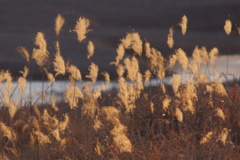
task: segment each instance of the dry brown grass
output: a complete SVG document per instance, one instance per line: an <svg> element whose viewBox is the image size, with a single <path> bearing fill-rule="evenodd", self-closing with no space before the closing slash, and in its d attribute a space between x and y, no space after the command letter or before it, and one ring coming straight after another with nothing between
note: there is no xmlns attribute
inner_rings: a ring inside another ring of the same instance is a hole
<svg viewBox="0 0 240 160"><path fill-rule="evenodd" d="M138 33L134 32L126 35L118 46L115 65L118 76L119 89L115 92L106 92L106 88L110 83L110 76L107 72L103 72L106 82L99 87L94 87L100 70L93 61L89 67L89 72L87 76L91 81L86 82L80 90L75 83L83 79L80 71L74 64L66 64L60 53L59 45L57 41L55 58L52 64L53 72L49 69L43 68L50 82L49 86L55 83L56 75L64 75L68 72L70 84L64 92L66 102L57 103L54 94L51 98L51 102L40 106L27 106L21 103L22 99L18 102L13 101L11 97L12 87L12 78L9 71L0 71L0 96L1 100L0 107L0 159L65 159L69 160L82 159L145 159L238 159L240 155L240 88L235 82L223 84L216 74L216 82L206 83L207 75L199 75L198 73L201 63L209 63L214 64L214 60L219 51L215 47L208 53L204 47L200 48L196 47L193 53L193 61L189 64L184 50L180 48L176 50L174 54L167 59L162 56L161 52L152 47L146 42L143 50L143 44ZM161 82L157 87L150 86L145 89L144 84L148 87L150 78L154 75L161 81L165 77L165 72L172 69L177 61L182 65L183 72L189 69L193 71L193 80L188 79L184 85L181 81L181 75L173 74L173 85L169 87ZM32 57L41 68L48 61L49 55L43 34L38 32L35 44L39 47L34 49ZM89 24L89 20L82 17L77 21L75 28L80 43L85 39ZM18 79L20 94L24 93L26 82L29 78L30 68L24 68L23 76ZM56 20L55 30L57 37L65 20L59 14ZM138 62L138 58L145 56L150 68L144 71L140 71L141 67ZM22 47L18 49L28 63L33 63L26 49ZM94 52L94 44L89 40L88 49L88 58L92 57ZM181 21L182 35L186 33L187 20L185 15ZM170 28L169 42L167 42L171 49L173 46L173 32ZM125 49L132 49L133 55L125 55ZM229 26L225 26L226 32L229 33Z"/></svg>

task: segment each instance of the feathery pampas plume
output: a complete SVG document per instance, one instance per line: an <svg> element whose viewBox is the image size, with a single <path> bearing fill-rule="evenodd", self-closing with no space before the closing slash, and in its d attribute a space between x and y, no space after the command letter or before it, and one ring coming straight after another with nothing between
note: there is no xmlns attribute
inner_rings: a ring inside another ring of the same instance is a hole
<svg viewBox="0 0 240 160"><path fill-rule="evenodd" d="M19 47L17 48L18 52L20 52L29 64L30 61L30 57L28 52L26 48L24 47Z"/></svg>
<svg viewBox="0 0 240 160"><path fill-rule="evenodd" d="M102 73L105 79L107 87L109 84L110 86L110 76L108 72L104 72Z"/></svg>
<svg viewBox="0 0 240 160"><path fill-rule="evenodd" d="M53 84L55 82L55 78L53 74L49 73L46 68L44 69L49 81L50 81L49 84L49 86Z"/></svg>
<svg viewBox="0 0 240 160"><path fill-rule="evenodd" d="M182 66L182 67L184 70L185 72L187 70L188 60L188 59L185 52L180 48L175 51L176 53L177 58L179 62Z"/></svg>
<svg viewBox="0 0 240 160"><path fill-rule="evenodd" d="M139 70L138 60L134 57L131 58L133 59L125 58L124 61L125 67L127 71L128 75L127 76L129 79L130 80L133 82L136 80L137 74Z"/></svg>
<svg viewBox="0 0 240 160"><path fill-rule="evenodd" d="M230 20L229 19L225 21L224 29L227 35L230 35L232 27L232 24Z"/></svg>
<svg viewBox="0 0 240 160"><path fill-rule="evenodd" d="M86 77L91 79L94 84L95 84L96 80L97 80L98 74L99 69L97 65L92 62L91 65L90 65L88 70L90 71L88 76L87 74Z"/></svg>
<svg viewBox="0 0 240 160"><path fill-rule="evenodd" d="M196 63L196 64L199 69L202 61L200 52L198 46L196 46L194 50L192 55L195 63Z"/></svg>
<svg viewBox="0 0 240 160"><path fill-rule="evenodd" d="M145 84L146 85L150 84L149 83L150 77L151 79L151 74L150 70L148 70L146 71L145 72L144 76L145 80L144 78Z"/></svg>
<svg viewBox="0 0 240 160"><path fill-rule="evenodd" d="M117 54L116 61L116 67L119 63L121 59L122 60L125 52L123 44L119 44L117 49L116 50Z"/></svg>
<svg viewBox="0 0 240 160"><path fill-rule="evenodd" d="M142 41L139 34L135 32L136 33L132 33L132 48L135 52L136 53L140 56L142 55Z"/></svg>
<svg viewBox="0 0 240 160"><path fill-rule="evenodd" d="M175 112L177 120L182 123L183 119L183 115L182 111L178 108L176 108Z"/></svg>
<svg viewBox="0 0 240 160"><path fill-rule="evenodd" d="M58 36L63 25L65 21L65 20L59 13L55 20L55 30L56 36Z"/></svg>
<svg viewBox="0 0 240 160"><path fill-rule="evenodd" d="M177 60L177 56L175 55L171 55L170 59L169 60L168 69L172 70L172 69L174 66Z"/></svg>
<svg viewBox="0 0 240 160"><path fill-rule="evenodd" d="M145 45L144 43L146 57L149 58L153 55L151 55L151 50L150 43L149 42L145 42Z"/></svg>
<svg viewBox="0 0 240 160"><path fill-rule="evenodd" d="M74 31L77 33L78 41L81 42L86 38L86 34L91 30L86 29L89 27L90 23L89 19L87 19L84 17L80 17L76 23L76 25Z"/></svg>
<svg viewBox="0 0 240 160"><path fill-rule="evenodd" d="M213 65L215 65L215 59L216 57L219 53L218 49L215 47L211 50L210 49L209 56L209 62Z"/></svg>
<svg viewBox="0 0 240 160"><path fill-rule="evenodd" d="M67 70L72 76L75 80L82 81L82 78L80 70L74 65L71 65L67 67Z"/></svg>
<svg viewBox="0 0 240 160"><path fill-rule="evenodd" d="M5 83L6 83L7 94L9 95L11 91L13 85L12 82L12 77L10 73L8 72L10 71L6 71L3 75L3 76L6 81Z"/></svg>
<svg viewBox="0 0 240 160"><path fill-rule="evenodd" d="M174 44L173 33L173 29L172 26L169 30L168 39L167 38L167 43L170 49L171 48L172 49Z"/></svg>
<svg viewBox="0 0 240 160"><path fill-rule="evenodd" d="M219 107L215 109L216 113L215 116L217 116L223 119L224 120L225 120L225 116L221 108L219 108Z"/></svg>
<svg viewBox="0 0 240 160"><path fill-rule="evenodd" d="M202 62L203 62L207 64L209 63L209 56L206 48L205 47L201 47L199 50L201 56Z"/></svg>
<svg viewBox="0 0 240 160"><path fill-rule="evenodd" d="M209 131L211 132L209 132L201 138L200 143L200 144L204 144L208 142L210 140L213 133L214 132Z"/></svg>
<svg viewBox="0 0 240 160"><path fill-rule="evenodd" d="M119 64L116 69L117 73L119 77L122 77L125 71L125 69L123 65Z"/></svg>
<svg viewBox="0 0 240 160"><path fill-rule="evenodd" d="M228 135L229 130L227 128L223 128L220 136L219 135L219 139L223 144L225 146Z"/></svg>
<svg viewBox="0 0 240 160"><path fill-rule="evenodd" d="M188 20L186 16L184 15L182 18L181 23L178 24L181 26L182 34L185 35L187 30L187 26Z"/></svg>
<svg viewBox="0 0 240 160"><path fill-rule="evenodd" d="M26 79L24 77L20 77L18 80L19 88L21 96L22 95L23 95L25 90L26 84Z"/></svg>
<svg viewBox="0 0 240 160"><path fill-rule="evenodd" d="M43 33L39 32L38 32L35 39L35 45L39 47L38 48L34 48L33 51L32 58L35 59L38 65L41 66L45 65L46 62L48 58L47 44L45 38L44 40L44 36Z"/></svg>
<svg viewBox="0 0 240 160"><path fill-rule="evenodd" d="M94 52L94 45L92 41L89 41L87 48L89 55L88 53L87 59L88 59L93 56Z"/></svg>
<svg viewBox="0 0 240 160"><path fill-rule="evenodd" d="M65 101L68 102L71 108L76 107L78 102L79 98L83 99L84 97L82 93L76 85L76 83L72 77L70 77L71 84L70 87L67 88L65 92Z"/></svg>
<svg viewBox="0 0 240 160"><path fill-rule="evenodd" d="M29 69L25 66L23 71L20 71L20 72L22 75L22 77L26 78L29 72ZM0 80L0 82L1 82L1 81Z"/></svg>
<svg viewBox="0 0 240 160"><path fill-rule="evenodd" d="M174 95L177 95L179 86L180 86L181 82L181 76L177 74L173 74L172 80L172 84L174 85L172 85L174 93L176 94Z"/></svg>
<svg viewBox="0 0 240 160"><path fill-rule="evenodd" d="M54 71L56 72L55 76L62 74L63 76L65 73L65 63L63 58L60 54L56 54L55 57L55 59L53 63L54 65Z"/></svg>
<svg viewBox="0 0 240 160"><path fill-rule="evenodd" d="M121 41L125 49L129 49L132 48L135 52L137 54L140 56L142 55L142 41L139 34L135 32L131 33L128 33L124 39L121 39Z"/></svg>

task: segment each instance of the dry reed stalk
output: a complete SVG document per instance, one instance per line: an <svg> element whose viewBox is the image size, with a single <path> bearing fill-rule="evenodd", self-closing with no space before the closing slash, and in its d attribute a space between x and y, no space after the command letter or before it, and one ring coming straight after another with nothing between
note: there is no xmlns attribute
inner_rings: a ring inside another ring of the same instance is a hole
<svg viewBox="0 0 240 160"><path fill-rule="evenodd" d="M145 46L144 44L145 48L145 53L147 58L149 58L153 55L151 55L151 50L150 43L149 42L145 42Z"/></svg>
<svg viewBox="0 0 240 160"><path fill-rule="evenodd" d="M219 139L223 144L225 146L227 141L226 141L228 136L229 130L230 129L224 128L223 128L219 137Z"/></svg>
<svg viewBox="0 0 240 160"><path fill-rule="evenodd" d="M228 95L225 88L224 87L221 80L220 79L218 74L216 72L215 78L216 76L216 79L214 83L212 84L211 85L211 86L214 90L215 92L223 96L229 97L228 96Z"/></svg>
<svg viewBox="0 0 240 160"><path fill-rule="evenodd" d="M202 62L202 60L200 52L198 46L196 46L194 50L192 55L195 63L196 63L198 69L199 69Z"/></svg>
<svg viewBox="0 0 240 160"><path fill-rule="evenodd" d="M98 73L99 69L97 65L92 62L91 65L90 64L88 71L89 69L89 75L86 75L86 78L90 78L91 79L93 84L95 84L98 76Z"/></svg>
<svg viewBox="0 0 240 160"><path fill-rule="evenodd" d="M6 79L5 85L6 83L6 90L8 95L10 95L10 93L12 89L13 86L12 81L12 77L10 73L8 72L10 71L7 71L3 73L3 77L5 81Z"/></svg>
<svg viewBox="0 0 240 160"><path fill-rule="evenodd" d="M126 108L128 107L128 102L129 92L126 81L125 80L123 77L121 77L118 79L118 83L120 87L119 90L119 91L117 95L122 101Z"/></svg>
<svg viewBox="0 0 240 160"><path fill-rule="evenodd" d="M121 42L125 49L130 49L130 48L132 44L132 33L128 33L124 39L120 39Z"/></svg>
<svg viewBox="0 0 240 160"><path fill-rule="evenodd" d="M89 19L87 19L84 17L80 17L76 23L74 31L77 33L78 40L80 43L86 38L86 34L91 30L86 29L89 27L90 23Z"/></svg>
<svg viewBox="0 0 240 160"><path fill-rule="evenodd" d="M48 85L50 86L51 85L55 83L55 79L54 75L48 72L47 69L44 69L49 81L50 81Z"/></svg>
<svg viewBox="0 0 240 160"><path fill-rule="evenodd" d="M55 20L55 30L56 36L58 36L63 25L65 21L65 20L59 13Z"/></svg>
<svg viewBox="0 0 240 160"><path fill-rule="evenodd" d="M170 103L171 102L171 98L170 100L169 96L166 96L163 101L163 107L164 111L167 111Z"/></svg>
<svg viewBox="0 0 240 160"><path fill-rule="evenodd" d="M65 67L65 63L63 58L60 54L56 54L55 57L55 59L53 63L54 65L54 71L56 72L55 76L59 75L61 75L59 74L64 75L66 70Z"/></svg>
<svg viewBox="0 0 240 160"><path fill-rule="evenodd" d="M176 108L175 113L177 120L182 123L183 121L183 115L182 111L178 108Z"/></svg>
<svg viewBox="0 0 240 160"><path fill-rule="evenodd" d="M87 59L91 59L89 58L92 57L94 53L94 45L92 41L89 41L87 48L89 55L88 53Z"/></svg>
<svg viewBox="0 0 240 160"><path fill-rule="evenodd" d="M144 88L142 78L142 74L139 72L138 71L135 83L132 85L134 85L136 98L139 98L141 92Z"/></svg>
<svg viewBox="0 0 240 160"><path fill-rule="evenodd" d="M98 117L97 116L94 120L94 126L93 127L95 131L98 131L103 125L101 121L100 121Z"/></svg>
<svg viewBox="0 0 240 160"><path fill-rule="evenodd" d="M51 142L48 136L44 134L40 131L35 131L34 133L37 138L40 145L43 146L48 143L52 143Z"/></svg>
<svg viewBox="0 0 240 160"><path fill-rule="evenodd" d="M9 110L9 112L11 119L13 119L18 109L16 105L16 103L14 100L11 105L8 110Z"/></svg>
<svg viewBox="0 0 240 160"><path fill-rule="evenodd" d="M16 134L12 128L7 126L2 122L0 122L0 138L2 141L4 137L8 138L8 140L13 141L13 142L17 140L17 135Z"/></svg>
<svg viewBox="0 0 240 160"><path fill-rule="evenodd" d="M163 56L162 56L161 52L154 48L151 48L151 53L152 53L150 58L150 62L151 70L154 71L158 78L162 80L165 76L164 60Z"/></svg>
<svg viewBox="0 0 240 160"><path fill-rule="evenodd" d="M126 69L128 74L127 76L129 79L130 80L133 82L135 81L139 70L138 60L134 57L131 58L133 59L126 58L124 59L125 69Z"/></svg>
<svg viewBox="0 0 240 160"><path fill-rule="evenodd" d="M176 53L177 58L179 62L182 66L182 67L184 70L185 72L187 70L188 60L188 59L185 52L180 48L175 51Z"/></svg>
<svg viewBox="0 0 240 160"><path fill-rule="evenodd" d="M152 75L151 74L150 70L146 70L148 71L145 71L145 73L143 77L145 78L144 82L145 80L145 85L148 86L149 82L150 79Z"/></svg>
<svg viewBox="0 0 240 160"><path fill-rule="evenodd" d="M168 39L167 38L167 43L170 49L171 48L172 49L174 44L173 33L173 29L172 26L169 30Z"/></svg>
<svg viewBox="0 0 240 160"><path fill-rule="evenodd" d="M179 86L181 85L181 76L177 74L173 74L172 81L172 85L173 83L172 87L175 94L176 95L177 95Z"/></svg>
<svg viewBox="0 0 240 160"><path fill-rule="evenodd" d="M215 109L216 113L215 116L217 116L221 118L223 118L221 119L225 121L225 117L224 113L221 108L220 109L219 107Z"/></svg>
<svg viewBox="0 0 240 160"><path fill-rule="evenodd" d="M116 62L112 62L109 64L116 64L114 65L118 66L120 61L123 59L125 52L125 51L124 47L122 43L121 42L118 46L118 48L116 50L117 54L116 58Z"/></svg>
<svg viewBox="0 0 240 160"><path fill-rule="evenodd" d="M120 64L118 65L116 70L119 77L122 77L125 71L125 69L123 65Z"/></svg>
<svg viewBox="0 0 240 160"><path fill-rule="evenodd" d="M73 80L74 79L70 77L71 84L70 87L67 88L65 92L65 101L68 102L71 108L76 107L77 107L77 105L79 98L83 99L84 97L82 93L76 85L75 83L77 83Z"/></svg>
<svg viewBox="0 0 240 160"><path fill-rule="evenodd" d="M219 53L218 49L215 47L211 50L210 49L209 56L209 62L213 65L215 65L215 59L216 57Z"/></svg>
<svg viewBox="0 0 240 160"><path fill-rule="evenodd" d="M6 92L8 91L4 91L0 92L2 93L2 101L5 106L9 107L10 105L10 97L8 93Z"/></svg>
<svg viewBox="0 0 240 160"><path fill-rule="evenodd" d="M200 144L204 144L208 142L210 141L208 140L210 140L213 133L214 132L209 131L211 132L209 132L201 138L200 143Z"/></svg>
<svg viewBox="0 0 240 160"><path fill-rule="evenodd" d="M29 69L25 66L23 71L20 71L20 73L21 73L23 78L26 78L29 72ZM1 82L1 81L0 80L0 82Z"/></svg>
<svg viewBox="0 0 240 160"><path fill-rule="evenodd" d="M229 19L225 21L224 29L227 35L230 35L232 28L232 23Z"/></svg>
<svg viewBox="0 0 240 160"><path fill-rule="evenodd" d="M24 94L26 86L26 82L27 82L25 78L24 77L20 77L18 80L19 87L20 93L22 96Z"/></svg>
<svg viewBox="0 0 240 160"><path fill-rule="evenodd" d="M110 84L110 76L108 72L104 72L102 73L105 79L106 85L107 86L111 85Z"/></svg>
<svg viewBox="0 0 240 160"><path fill-rule="evenodd" d="M51 107L56 111L60 110L59 109L56 105L56 98L57 97L53 96L51 98Z"/></svg>
<svg viewBox="0 0 240 160"><path fill-rule="evenodd" d="M67 67L67 70L75 80L82 81L82 78L80 70L74 65L71 65Z"/></svg>
<svg viewBox="0 0 240 160"><path fill-rule="evenodd" d="M202 47L199 49L202 61L203 62L207 64L209 63L209 56L206 48L204 47Z"/></svg>
<svg viewBox="0 0 240 160"><path fill-rule="evenodd" d="M39 48L34 48L33 51L32 58L36 60L37 64L42 67L42 66L46 64L47 61L49 56L48 55L47 46L46 39L45 41L43 33L39 32L38 32L35 39L35 45Z"/></svg>
<svg viewBox="0 0 240 160"><path fill-rule="evenodd" d="M172 69L174 66L177 60L177 56L174 54L173 56L172 54L169 60L169 63L167 68L171 70L172 70Z"/></svg>
<svg viewBox="0 0 240 160"><path fill-rule="evenodd" d="M68 114L65 114L64 117L64 121L60 122L58 128L60 131L61 132L66 130L68 126L70 121L69 118Z"/></svg>
<svg viewBox="0 0 240 160"><path fill-rule="evenodd" d="M22 54L24 58L25 58L28 63L30 62L30 58L28 50L24 47L18 47L17 49L19 53L20 51L20 54Z"/></svg>
<svg viewBox="0 0 240 160"><path fill-rule="evenodd" d="M139 34L135 32L136 33L132 33L132 48L135 52L137 54L140 56L142 55L142 41Z"/></svg>
<svg viewBox="0 0 240 160"><path fill-rule="evenodd" d="M181 23L178 24L180 25L182 32L182 34L185 35L187 30L187 26L188 20L186 16L184 15L182 18Z"/></svg>

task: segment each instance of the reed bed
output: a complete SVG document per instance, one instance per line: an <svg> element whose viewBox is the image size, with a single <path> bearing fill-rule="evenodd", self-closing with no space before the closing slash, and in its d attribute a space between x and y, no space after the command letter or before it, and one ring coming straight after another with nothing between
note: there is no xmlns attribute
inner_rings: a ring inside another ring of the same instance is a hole
<svg viewBox="0 0 240 160"><path fill-rule="evenodd" d="M22 96L25 91L26 82L31 80L31 63L37 63L43 75L43 81L46 76L50 83L46 84L42 83L42 91L40 97L42 103L34 103L21 97L18 102L11 99L13 88L12 82L13 78L9 71L0 71L0 143L0 159L6 160L11 159L64 159L68 160L85 159L133 159L137 160L144 159L148 160L171 159L240 159L240 89L238 81L223 84L217 72L214 81L210 81L207 75L198 73L201 64L215 65L214 60L218 53L218 49L214 48L208 51L209 49L196 47L190 61L182 48L175 49L170 57L163 57L160 51L152 47L147 41L143 41L137 32L128 33L121 39L116 50L116 61L112 62L110 67L116 67L119 87L116 91L106 91L106 87L111 83L111 76L107 72L99 73L99 67L92 61L88 73L84 78L80 70L76 65L66 62L61 54L58 36L65 21L63 16L58 14L55 26L56 40L55 47L57 51L53 54L48 52L47 44L43 33L38 32L35 41L35 47L31 55L24 47L18 47L19 51L28 63L22 72L22 76L18 78L18 88ZM64 102L56 103L54 94L50 94L51 102L45 103L46 94L43 89L45 84L51 87L58 78L66 77L70 84L64 92ZM182 68L182 72L191 72L191 77L185 77L186 83L181 82L181 75L173 74L172 86L167 86L162 82L167 72L171 70L177 62ZM86 40L89 29L90 21L81 16L77 21L74 31L77 35L79 44ZM171 49L174 45L174 30L170 28L166 41ZM188 20L184 14L180 26L184 37L186 33ZM87 58L94 56L94 43L90 40L87 45L88 53ZM100 86L96 88L95 84L100 74L104 75L106 81ZM148 81L153 77L159 78L159 86L151 86ZM148 68L140 71L139 59L148 62ZM77 87L76 82L81 80L88 77L89 81L84 84L82 88ZM224 28L228 36L231 31L231 23L228 19ZM126 49L134 54L125 54Z"/></svg>

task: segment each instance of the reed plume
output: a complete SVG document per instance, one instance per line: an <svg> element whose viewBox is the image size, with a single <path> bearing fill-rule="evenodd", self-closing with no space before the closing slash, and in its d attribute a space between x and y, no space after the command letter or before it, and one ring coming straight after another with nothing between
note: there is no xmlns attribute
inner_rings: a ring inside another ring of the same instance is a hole
<svg viewBox="0 0 240 160"><path fill-rule="evenodd" d="M201 138L200 143L200 144L204 144L208 142L209 142L209 139L210 141L213 134L213 132L211 131L209 132Z"/></svg>
<svg viewBox="0 0 240 160"><path fill-rule="evenodd" d="M59 13L55 20L55 30L56 36L58 36L63 25L65 21L65 20Z"/></svg>
<svg viewBox="0 0 240 160"><path fill-rule="evenodd" d="M216 57L219 53L218 49L215 47L211 50L210 49L209 56L209 62L213 65L215 65L215 59Z"/></svg>
<svg viewBox="0 0 240 160"><path fill-rule="evenodd" d="M175 51L176 53L177 58L179 62L182 66L182 67L184 70L185 72L187 70L188 60L188 59L185 52L180 48Z"/></svg>
<svg viewBox="0 0 240 160"><path fill-rule="evenodd" d="M91 79L93 84L95 84L96 80L97 80L98 74L99 69L97 65L92 62L91 65L90 64L88 71L89 69L89 75L86 75L86 78L90 78Z"/></svg>
<svg viewBox="0 0 240 160"><path fill-rule="evenodd" d="M82 78L80 70L74 65L71 65L67 67L67 70L72 76L75 80L82 81Z"/></svg>
<svg viewBox="0 0 240 160"><path fill-rule="evenodd" d="M182 18L181 23L178 24L180 25L182 32L182 34L185 35L187 30L187 26L188 20L186 16L184 15Z"/></svg>
<svg viewBox="0 0 240 160"><path fill-rule="evenodd" d="M89 41L87 48L88 52L87 60L88 59L93 56L94 52L94 45L92 41Z"/></svg>
<svg viewBox="0 0 240 160"><path fill-rule="evenodd" d="M232 23L229 19L225 21L224 29L226 34L229 35L230 35L232 28Z"/></svg>
<svg viewBox="0 0 240 160"><path fill-rule="evenodd" d="M169 30L168 39L167 38L167 43L170 49L171 48L172 49L174 44L173 33L173 29L172 26Z"/></svg>
<svg viewBox="0 0 240 160"><path fill-rule="evenodd" d="M28 50L24 47L19 47L17 48L18 52L20 52L29 64L30 61L30 58Z"/></svg>
<svg viewBox="0 0 240 160"><path fill-rule="evenodd" d="M85 17L81 17L77 20L74 31L77 33L78 40L80 43L86 38L86 34L90 31L88 28L90 24L90 23L89 19L86 19Z"/></svg>
<svg viewBox="0 0 240 160"><path fill-rule="evenodd" d="M47 61L49 56L48 57L47 45L46 41L43 34L44 33L38 32L35 39L35 45L39 48L34 48L33 51L32 58L36 60L37 64L42 67L42 66L46 64Z"/></svg>

